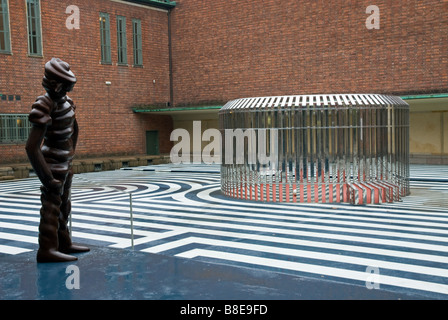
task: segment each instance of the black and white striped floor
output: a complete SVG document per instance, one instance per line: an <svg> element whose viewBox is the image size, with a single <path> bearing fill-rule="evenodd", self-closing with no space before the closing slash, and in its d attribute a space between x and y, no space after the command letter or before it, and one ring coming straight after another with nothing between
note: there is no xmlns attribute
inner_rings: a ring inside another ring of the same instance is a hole
<svg viewBox="0 0 448 320"><path fill-rule="evenodd" d="M411 195L402 202L384 205L354 206L343 204L287 204L250 202L226 198L220 194L219 166L192 166L160 165L105 172L76 175L72 191L73 211L73 236L76 242L131 250L131 201L132 205L132 228L134 250L210 262L268 270L309 277L383 288L398 292L412 292L443 299L448 297L448 166L411 166ZM36 250L40 203L39 181L35 178L0 183L0 260L6 257Z"/></svg>

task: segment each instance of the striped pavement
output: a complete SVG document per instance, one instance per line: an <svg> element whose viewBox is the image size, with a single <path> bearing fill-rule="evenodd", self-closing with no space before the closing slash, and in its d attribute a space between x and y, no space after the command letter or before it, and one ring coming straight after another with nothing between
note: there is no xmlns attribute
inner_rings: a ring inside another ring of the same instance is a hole
<svg viewBox="0 0 448 320"><path fill-rule="evenodd" d="M448 166L411 166L411 195L398 203L355 207L347 204L301 204L252 202L224 197L220 192L219 167L201 165L185 166L161 165L76 175L72 191L73 209L73 238L79 243L131 250L131 224L133 237L134 250L229 265L275 271L305 277L323 279L401 292L423 294L432 298L448 299L448 178ZM10 256L37 250L37 230L39 222L39 181L33 178L0 183L0 261Z"/></svg>

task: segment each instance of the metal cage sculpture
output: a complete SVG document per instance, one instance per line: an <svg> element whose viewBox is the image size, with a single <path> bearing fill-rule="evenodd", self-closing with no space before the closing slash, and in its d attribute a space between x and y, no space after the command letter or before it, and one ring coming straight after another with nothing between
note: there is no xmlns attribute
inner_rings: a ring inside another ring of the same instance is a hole
<svg viewBox="0 0 448 320"><path fill-rule="evenodd" d="M256 201L326 203L348 202L354 204L368 204L398 201L410 193L409 182L409 105L398 97L378 94L335 94L331 95L307 95L247 98L230 101L219 112L220 129L223 136L221 174L221 189L224 194L232 197Z"/></svg>

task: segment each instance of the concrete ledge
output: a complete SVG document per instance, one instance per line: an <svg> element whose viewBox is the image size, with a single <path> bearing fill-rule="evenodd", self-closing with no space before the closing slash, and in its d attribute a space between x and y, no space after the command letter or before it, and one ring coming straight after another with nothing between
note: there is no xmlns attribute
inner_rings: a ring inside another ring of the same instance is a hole
<svg viewBox="0 0 448 320"><path fill-rule="evenodd" d="M411 154L410 157L410 164L421 164L442 165L447 165L448 163L448 155L443 155L423 154Z"/></svg>
<svg viewBox="0 0 448 320"><path fill-rule="evenodd" d="M16 178L13 176L0 176L0 181L11 180L12 180Z"/></svg>
<svg viewBox="0 0 448 320"><path fill-rule="evenodd" d="M13 168L11 167L0 167L0 178L2 177L14 175Z"/></svg>
<svg viewBox="0 0 448 320"><path fill-rule="evenodd" d="M0 167L0 181L9 180L14 179L14 171L12 167Z"/></svg>
<svg viewBox="0 0 448 320"><path fill-rule="evenodd" d="M28 178L30 173L33 169L31 165L29 164L20 164L18 165L14 165L13 168L14 175L13 173L14 179L19 179Z"/></svg>
<svg viewBox="0 0 448 320"><path fill-rule="evenodd" d="M138 155L134 156L122 156L98 158L91 158L79 159L75 158L72 163L73 167L73 171L75 174L82 173L100 171L108 171L117 170L124 167L133 167L144 166L150 164L157 164L170 163L170 159L169 155ZM30 178L30 173L34 171L30 163L19 163L17 164L11 164L6 166L0 166L0 181L7 180Z"/></svg>

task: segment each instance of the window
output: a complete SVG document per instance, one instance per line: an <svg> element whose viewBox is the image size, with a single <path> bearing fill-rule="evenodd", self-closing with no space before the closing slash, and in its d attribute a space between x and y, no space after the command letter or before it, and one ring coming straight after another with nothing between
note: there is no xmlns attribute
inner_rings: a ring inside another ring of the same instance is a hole
<svg viewBox="0 0 448 320"><path fill-rule="evenodd" d="M40 0L26 0L27 8L28 33L28 41L29 55L34 56L42 56L42 38L41 29L40 6Z"/></svg>
<svg viewBox="0 0 448 320"><path fill-rule="evenodd" d="M141 20L137 19L133 19L133 44L134 64L136 66L141 66L143 65L142 52L142 35L141 24Z"/></svg>
<svg viewBox="0 0 448 320"><path fill-rule="evenodd" d="M10 42L9 18L8 5L8 0L0 0L0 53L11 53Z"/></svg>
<svg viewBox="0 0 448 320"><path fill-rule="evenodd" d="M109 14L105 13L100 13L100 28L101 50L101 63L106 64L111 64L112 62L111 58L110 29L110 21Z"/></svg>
<svg viewBox="0 0 448 320"><path fill-rule="evenodd" d="M19 143L24 143L27 141L31 128L31 124L28 119L28 114L0 114L0 144Z"/></svg>
<svg viewBox="0 0 448 320"><path fill-rule="evenodd" d="M126 65L127 63L127 51L126 30L126 18L122 16L117 16L117 36L118 58L118 64Z"/></svg>

